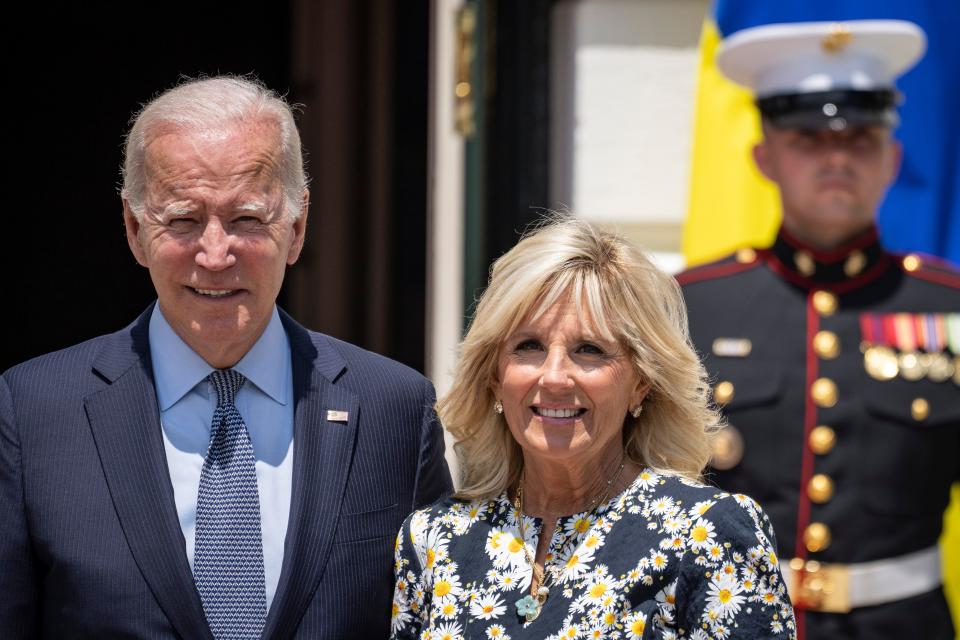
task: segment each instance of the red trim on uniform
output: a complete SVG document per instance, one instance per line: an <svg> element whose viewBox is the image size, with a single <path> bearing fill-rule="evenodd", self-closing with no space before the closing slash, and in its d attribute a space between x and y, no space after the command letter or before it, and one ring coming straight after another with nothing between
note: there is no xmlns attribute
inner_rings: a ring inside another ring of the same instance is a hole
<svg viewBox="0 0 960 640"><path fill-rule="evenodd" d="M812 348L813 339L819 328L819 317L813 305L813 291L807 296L806 369L804 416L804 431L802 447L801 479L798 504L797 523L797 533L795 545L796 557L807 558L806 548L803 542L803 531L809 523L810 511L810 504L806 497L805 487L811 477L814 459L813 453L808 444L809 434L815 426L816 418L816 409L811 392L811 388L818 375L818 359Z"/></svg>
<svg viewBox="0 0 960 640"><path fill-rule="evenodd" d="M800 487L798 493L798 504L795 549L795 557L806 559L808 554L803 541L803 533L809 523L810 517L810 502L807 496L806 487L812 475L814 462L813 452L809 446L809 435L816 423L816 408L810 390L818 374L818 359L812 348L813 339L819 328L819 317L813 305L813 291L807 295L806 370L804 413L804 430L801 450L802 454ZM798 640L804 640L804 610L796 606L795 611L796 617Z"/></svg>
<svg viewBox="0 0 960 640"><path fill-rule="evenodd" d="M837 293L844 293L854 289L859 288L880 277L887 270L891 263L890 257L884 253L871 268L866 270L856 277L833 283L825 282L820 282L801 276L782 263L771 251L770 253L764 256L769 266L773 270L785 280L800 287L811 289L821 289Z"/></svg>
<svg viewBox="0 0 960 640"><path fill-rule="evenodd" d="M923 253L894 253L893 255L904 273L910 276L955 288L960 288L960 273L955 265L949 261L939 257ZM903 259L909 255L913 255L920 259L920 268L915 271L907 271L903 266Z"/></svg>
<svg viewBox="0 0 960 640"><path fill-rule="evenodd" d="M934 266L942 270L948 271L960 276L957 272L960 265L940 256L924 252L894 252L894 254L901 258L907 255L915 255L920 258L923 266Z"/></svg>
<svg viewBox="0 0 960 640"><path fill-rule="evenodd" d="M688 271L684 271L676 276L677 282L681 285L685 285L706 280L724 277L754 268L760 265L761 261L759 259L749 263L731 262L724 262L696 267Z"/></svg>
<svg viewBox="0 0 960 640"><path fill-rule="evenodd" d="M835 263L845 259L854 251L865 248L878 242L879 237L875 226L871 228L848 243L830 250L818 249L804 242L792 234L785 227L781 226L779 233L786 242L793 247L807 252L819 262L827 264Z"/></svg>
<svg viewBox="0 0 960 640"><path fill-rule="evenodd" d="M924 270L921 266L921 270L911 272L904 270L907 275L924 280L950 287L960 289L960 275L949 273L935 271L930 269Z"/></svg>

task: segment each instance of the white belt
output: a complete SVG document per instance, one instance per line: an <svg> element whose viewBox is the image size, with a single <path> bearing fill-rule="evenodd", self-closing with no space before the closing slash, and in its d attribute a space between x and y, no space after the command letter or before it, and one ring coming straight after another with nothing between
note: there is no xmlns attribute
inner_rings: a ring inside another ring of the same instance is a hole
<svg viewBox="0 0 960 640"><path fill-rule="evenodd" d="M854 608L877 605L905 599L931 591L942 584L940 550L937 545L923 550L897 557L855 564L842 564L822 563L794 558L787 564L780 566L794 605L799 609L840 613L845 613Z"/></svg>

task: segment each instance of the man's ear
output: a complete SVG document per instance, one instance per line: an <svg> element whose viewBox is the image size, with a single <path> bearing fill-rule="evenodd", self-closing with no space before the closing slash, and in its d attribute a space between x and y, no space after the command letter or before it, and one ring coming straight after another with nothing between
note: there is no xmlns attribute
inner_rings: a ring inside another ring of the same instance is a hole
<svg viewBox="0 0 960 640"><path fill-rule="evenodd" d="M755 164L761 173L769 180L775 181L775 178L771 175L772 169L770 158L770 151L765 139L755 144L752 149L752 153Z"/></svg>
<svg viewBox="0 0 960 640"><path fill-rule="evenodd" d="M889 174L887 184L892 185L899 173L902 165L903 149L902 143L898 139L893 139L891 142L891 154Z"/></svg>
<svg viewBox="0 0 960 640"><path fill-rule="evenodd" d="M301 254L305 239L305 231L309 209L309 189L304 189L302 196L300 215L297 219L293 221L292 228L294 235L288 252L287 263L289 265L295 264Z"/></svg>
<svg viewBox="0 0 960 640"><path fill-rule="evenodd" d="M145 253L139 239L140 222L133 212L127 200L123 198L123 215L128 245L136 260L141 266L148 267Z"/></svg>

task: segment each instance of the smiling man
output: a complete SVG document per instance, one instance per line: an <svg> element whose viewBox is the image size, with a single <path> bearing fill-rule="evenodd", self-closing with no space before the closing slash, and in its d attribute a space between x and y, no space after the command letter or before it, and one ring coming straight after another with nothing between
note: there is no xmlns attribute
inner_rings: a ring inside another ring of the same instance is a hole
<svg viewBox="0 0 960 640"><path fill-rule="evenodd" d="M159 299L125 330L13 367L0 381L0 638L358 638L385 637L389 628L393 539L407 513L442 496L451 489L431 383L400 364L304 328L275 306L286 268L296 262L303 246L309 201L298 132L289 106L273 92L247 78L219 77L185 83L159 96L139 113L127 138L122 196L127 240L137 262L148 269Z"/></svg>
<svg viewBox="0 0 960 640"><path fill-rule="evenodd" d="M803 23L759 26L729 36L717 59L727 77L755 91L764 137L753 151L757 167L779 187L783 215L781 228L772 248L743 248L733 256L679 275L689 310L691 335L714 381L714 401L723 407L728 423L715 442L712 479L724 490L751 494L766 509L778 534L779 551L795 608L799 639L907 638L954 638L942 590L938 541L951 484L960 478L960 278L951 268L916 255L894 256L880 245L874 223L877 208L901 165L901 147L892 134L897 122L895 80L922 56L925 35L914 24L898 21L860 21L843 24Z"/></svg>

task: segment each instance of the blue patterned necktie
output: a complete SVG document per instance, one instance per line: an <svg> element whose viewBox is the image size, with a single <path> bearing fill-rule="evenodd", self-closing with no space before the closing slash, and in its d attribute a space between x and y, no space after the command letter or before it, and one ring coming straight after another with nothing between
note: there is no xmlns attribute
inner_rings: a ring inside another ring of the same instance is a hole
<svg viewBox="0 0 960 640"><path fill-rule="evenodd" d="M210 629L217 640L260 638L266 619L265 582L259 499L253 450L245 424L235 405L236 393L245 381L244 375L230 369L215 371L208 376L217 391L217 406L213 415L210 445L202 468L197 502L194 577Z"/></svg>

